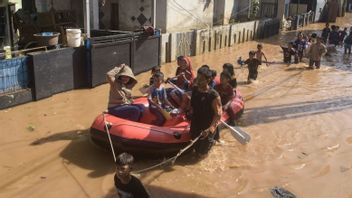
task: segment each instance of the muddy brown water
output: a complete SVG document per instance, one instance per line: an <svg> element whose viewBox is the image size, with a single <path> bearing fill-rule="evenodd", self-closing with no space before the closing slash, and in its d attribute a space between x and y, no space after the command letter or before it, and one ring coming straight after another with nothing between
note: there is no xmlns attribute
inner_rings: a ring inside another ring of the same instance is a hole
<svg viewBox="0 0 352 198"><path fill-rule="evenodd" d="M352 197L352 77L351 56L344 56L342 47L324 58L321 70L305 70L305 63L289 66L282 64L282 53L279 45L293 39L297 32L285 32L277 36L261 41L264 45L264 51L270 61L275 62L268 67L261 65L258 84L244 85L247 73L245 68L236 68L236 74L240 83L239 87L246 100L246 110L239 122L240 126L251 135L252 139L247 146L240 145L225 129L221 134L224 144L215 146L207 158L199 162L195 162L191 155L182 156L173 168L159 168L139 176L153 197L271 197L270 190L275 186L284 187L299 197ZM1 132L0 137L0 197L110 197L114 196L113 179L114 166L111 154L94 146L89 140L88 130L94 118L106 108L109 85L103 85L94 89L72 91L56 95L47 99L0 111ZM239 56L246 57L249 50L255 49L257 42L249 42L200 56L192 57L194 68L206 63L220 72L222 64L226 62L234 63ZM144 168L161 161L158 159L139 159L136 163L136 169ZM175 63L163 64L163 71L170 77L175 71ZM351 14L337 22L341 27L352 26ZM324 24L314 24L304 28L302 32L313 32L321 29ZM148 82L149 72L138 76L141 85ZM134 95L141 95L136 87Z"/></svg>

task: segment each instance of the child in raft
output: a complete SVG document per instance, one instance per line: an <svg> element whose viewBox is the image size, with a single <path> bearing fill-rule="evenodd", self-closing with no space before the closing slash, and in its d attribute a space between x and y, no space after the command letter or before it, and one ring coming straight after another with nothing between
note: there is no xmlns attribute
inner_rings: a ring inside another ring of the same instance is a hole
<svg viewBox="0 0 352 198"><path fill-rule="evenodd" d="M232 100L235 95L233 86L231 84L232 77L230 73L227 71L223 71L220 76L220 84L216 85L215 88L215 89L219 94L221 98L221 102L222 104L223 110L227 112L230 117L230 125L234 125L234 120L235 116L233 111L231 108L231 104Z"/></svg>
<svg viewBox="0 0 352 198"><path fill-rule="evenodd" d="M264 57L266 65L269 66L268 61L263 51L262 52L263 46L262 44L258 44L257 46L257 50L255 56L256 56L256 60L257 58L260 62L260 66L261 65L263 61L262 62L263 57Z"/></svg>
<svg viewBox="0 0 352 198"><path fill-rule="evenodd" d="M216 83L215 79L217 75L217 71L215 70L210 70L210 71L212 75L211 80L209 84L209 87L213 89L215 88L216 84Z"/></svg>
<svg viewBox="0 0 352 198"><path fill-rule="evenodd" d="M185 56L178 56L177 61L178 67L176 71L176 77L167 80L174 84L183 90L189 90L194 79L194 74L191 63L191 59L189 57ZM182 104L182 93L180 93L177 89L173 89L170 93L170 96L175 103L179 106Z"/></svg>
<svg viewBox="0 0 352 198"><path fill-rule="evenodd" d="M160 66L156 66L152 68L151 73L152 76L149 81L149 86L153 85L154 83L154 77L153 79L154 74L159 73L157 72L161 72L161 67Z"/></svg>
<svg viewBox="0 0 352 198"><path fill-rule="evenodd" d="M223 72L228 72L231 76L230 84L234 89L237 88L237 81L234 70L234 66L230 63L225 63L223 66Z"/></svg>
<svg viewBox="0 0 352 198"><path fill-rule="evenodd" d="M154 84L150 87L148 97L149 105L149 109L156 117L156 119L152 124L159 126L161 126L165 123L166 119L164 115L164 113L171 111L174 108L170 102L168 101L166 91L164 85L163 87L164 78L164 74L160 72L158 72L153 75Z"/></svg>
<svg viewBox="0 0 352 198"><path fill-rule="evenodd" d="M260 62L259 60L255 58L255 51L250 51L249 54L249 58L243 63L248 65L248 74L247 83L249 84L257 79L258 73L258 68L260 64Z"/></svg>

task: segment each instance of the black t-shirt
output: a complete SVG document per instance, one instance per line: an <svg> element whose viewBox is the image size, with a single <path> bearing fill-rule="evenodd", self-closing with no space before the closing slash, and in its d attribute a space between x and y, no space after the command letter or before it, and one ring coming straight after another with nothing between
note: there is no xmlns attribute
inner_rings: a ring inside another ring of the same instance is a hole
<svg viewBox="0 0 352 198"><path fill-rule="evenodd" d="M328 37L330 32L331 32L330 28L324 28L322 32L322 37L328 38L326 37Z"/></svg>
<svg viewBox="0 0 352 198"><path fill-rule="evenodd" d="M259 60L255 58L251 59L247 59L244 63L248 65L249 73L257 73L258 67L261 64Z"/></svg>
<svg viewBox="0 0 352 198"><path fill-rule="evenodd" d="M207 92L200 92L197 87L194 87L192 93L191 104L193 111L193 113L191 121L190 131L192 138L199 136L200 132L210 127L211 124L215 113L212 106L213 101L219 96L218 92L217 92L213 89L211 89Z"/></svg>
<svg viewBox="0 0 352 198"><path fill-rule="evenodd" d="M237 79L236 78L232 78L230 81L230 85L234 88L238 87L237 86Z"/></svg>
<svg viewBox="0 0 352 198"><path fill-rule="evenodd" d="M140 180L133 176L131 176L131 179L129 183L127 184L123 184L118 178L116 174L114 177L115 186L117 190L118 197L121 198L148 198L150 197Z"/></svg>

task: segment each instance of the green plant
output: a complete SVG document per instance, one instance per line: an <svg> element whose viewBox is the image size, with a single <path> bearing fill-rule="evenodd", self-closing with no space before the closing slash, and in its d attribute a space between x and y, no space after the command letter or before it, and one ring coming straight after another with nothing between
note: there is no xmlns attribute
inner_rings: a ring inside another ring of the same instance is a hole
<svg viewBox="0 0 352 198"><path fill-rule="evenodd" d="M258 13L260 6L260 4L259 0L251 0L251 6L250 15L250 19L255 19Z"/></svg>

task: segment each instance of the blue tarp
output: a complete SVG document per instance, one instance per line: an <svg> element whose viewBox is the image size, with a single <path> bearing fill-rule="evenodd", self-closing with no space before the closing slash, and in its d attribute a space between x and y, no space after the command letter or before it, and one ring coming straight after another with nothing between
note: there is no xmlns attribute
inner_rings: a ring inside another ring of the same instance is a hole
<svg viewBox="0 0 352 198"><path fill-rule="evenodd" d="M28 86L28 72L27 63L28 57L26 56L22 56L20 57L16 57L16 58L0 60L0 93L10 92L29 87Z"/></svg>

